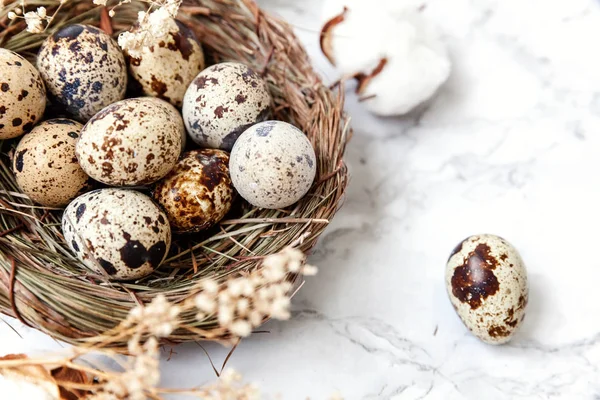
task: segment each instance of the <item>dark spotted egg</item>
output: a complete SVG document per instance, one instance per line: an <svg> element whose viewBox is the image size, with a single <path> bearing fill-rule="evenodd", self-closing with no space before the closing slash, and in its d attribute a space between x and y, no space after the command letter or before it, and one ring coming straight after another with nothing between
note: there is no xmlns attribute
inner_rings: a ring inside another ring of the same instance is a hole
<svg viewBox="0 0 600 400"><path fill-rule="evenodd" d="M171 172L156 185L153 192L153 197L163 208L166 212L173 229L178 232L196 232L210 227L221 220L231 208L234 196L234 192L229 174L229 154L223 151L214 149L201 149L186 152Z"/></svg>
<svg viewBox="0 0 600 400"><path fill-rule="evenodd" d="M93 178L108 185L119 186L134 186L151 184L165 176L175 165L181 152L184 129L183 122L179 113L171 104L159 99L146 97L122 100L107 107L92 117L82 129L81 136L76 146L76 155L84 171Z"/></svg>
<svg viewBox="0 0 600 400"><path fill-rule="evenodd" d="M314 149L305 134L293 125L280 121L267 121L255 125L246 130L239 138L234 146L230 156L230 171L233 184L235 188L243 198L256 207L273 209L286 207L299 201L309 190L315 178L317 167Z"/></svg>
<svg viewBox="0 0 600 400"><path fill-rule="evenodd" d="M80 123L67 119L51 119L43 122L38 125L28 134L23 137L16 148L13 163L13 169L17 183L23 193L27 194L34 202L50 207L59 207L67 205L73 198L90 188L90 180L88 176L81 168L75 155L75 145L82 127Z"/></svg>
<svg viewBox="0 0 600 400"><path fill-rule="evenodd" d="M137 191L122 189L108 188L89 192L77 198L66 208L62 218L62 227L64 238L71 249L84 264L93 271L110 279L121 280L128 280L141 278L150 274L162 263L168 252L171 241L171 230L165 214L149 197Z"/></svg>
<svg viewBox="0 0 600 400"><path fill-rule="evenodd" d="M501 344L509 341L523 320L528 299L528 286L526 269L518 251L504 239L494 235L483 234L469 237L460 243L453 251L448 261L446 271L446 286L452 304L466 327L477 337L486 343Z"/></svg>
<svg viewBox="0 0 600 400"><path fill-rule="evenodd" d="M185 92L189 84L204 67L204 57L202 49L193 32L182 23L176 20L178 28L177 32L171 32L167 38L154 45L141 50L141 55L134 57L128 57L130 75L139 83L144 94L163 99L178 107L181 107Z"/></svg>
<svg viewBox="0 0 600 400"><path fill-rule="evenodd" d="M117 43L106 33L92 26L75 24L63 28L47 38L41 46L38 56L37 66L45 82L52 99L78 120L84 122L106 106L124 98L127 84L127 70L124 57Z"/></svg>
<svg viewBox="0 0 600 400"><path fill-rule="evenodd" d="M31 63L18 54L0 47L0 140L17 137L30 131L33 127L43 116L46 104L46 94L43 82L38 72Z"/></svg>
<svg viewBox="0 0 600 400"><path fill-rule="evenodd" d="M266 84L258 74L243 64L230 62L213 65L201 72L192 82L185 93L182 112L186 128L193 141L203 147L216 148L230 151L238 137L249 127L254 124L269 119L271 98Z"/></svg>

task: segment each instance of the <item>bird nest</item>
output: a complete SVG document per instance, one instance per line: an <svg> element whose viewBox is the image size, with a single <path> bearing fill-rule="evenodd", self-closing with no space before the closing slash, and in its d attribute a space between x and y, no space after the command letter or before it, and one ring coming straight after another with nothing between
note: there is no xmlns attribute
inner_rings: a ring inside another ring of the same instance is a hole
<svg viewBox="0 0 600 400"><path fill-rule="evenodd" d="M105 278L91 274L71 252L64 240L60 226L62 210L39 207L19 192L11 168L11 158L16 142L8 140L1 143L0 176L0 311L56 338L70 343L81 344L116 327L136 305L148 303L160 293L170 302L177 305L198 292L198 282L207 277L222 283L231 276L261 268L263 258L293 244L305 253L311 249L338 209L347 184L347 169L342 158L351 132L343 108L343 91L333 91L324 85L313 69L307 54L287 23L264 12L252 0L191 0L183 2L178 19L195 31L203 46L210 63L232 60L245 63L263 75L271 92L275 119L290 122L305 132L314 146L318 168L317 177L309 193L297 204L281 210L257 209L240 200L226 219L209 231L174 238L169 257L153 275L135 282L109 282ZM96 6L89 0L71 0L62 4L50 28L42 34L25 33L23 19L8 22L8 6L0 11L0 45L35 61L37 50L47 35L68 24L81 23L95 25L115 35L131 27L144 4L134 2L122 5L112 20L104 7ZM227 339L214 315L198 320L192 310L179 317L184 323L168 337L171 342ZM58 0L36 0L34 5L56 10L59 4ZM112 342L113 347L126 347L127 337ZM289 280L298 280L298 276L290 275Z"/></svg>

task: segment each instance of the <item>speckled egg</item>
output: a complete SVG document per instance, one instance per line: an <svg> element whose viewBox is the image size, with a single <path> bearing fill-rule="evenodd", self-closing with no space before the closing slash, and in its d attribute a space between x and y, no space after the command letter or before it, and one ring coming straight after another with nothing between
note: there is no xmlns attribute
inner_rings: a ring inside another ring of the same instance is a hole
<svg viewBox="0 0 600 400"><path fill-rule="evenodd" d="M258 74L243 64L228 62L214 65L201 72L189 86L185 94L182 111L186 128L193 141L203 147L216 148L230 151L238 137L249 127L254 124L269 119L271 98L266 84Z"/></svg>
<svg viewBox="0 0 600 400"><path fill-rule="evenodd" d="M293 125L280 121L267 121L255 125L246 130L239 138L231 152L230 161L231 178L235 188L243 198L256 207L273 209L286 207L299 201L309 190L314 180L316 173L316 157L312 146L305 134Z"/></svg>
<svg viewBox="0 0 600 400"><path fill-rule="evenodd" d="M166 212L173 229L178 232L196 232L208 228L221 220L231 208L234 196L234 192L229 174L229 155L223 151L215 149L202 149L187 152L168 175L157 184L153 192L154 199L161 205Z"/></svg>
<svg viewBox="0 0 600 400"><path fill-rule="evenodd" d="M106 33L92 26L76 24L61 29L46 39L39 50L37 66L54 101L62 105L66 111L82 122L86 121L103 108L115 102L124 98L127 85L127 70L124 57L117 43Z"/></svg>
<svg viewBox="0 0 600 400"><path fill-rule="evenodd" d="M30 131L33 127L43 116L46 104L46 94L43 82L39 73L30 62L18 54L0 47L0 140L17 137Z"/></svg>
<svg viewBox="0 0 600 400"><path fill-rule="evenodd" d="M171 32L166 39L153 46L143 49L139 57L128 57L130 74L140 85L142 90L145 95L157 97L165 100L176 106L181 107L186 89L199 72L204 68L204 57L202 49L193 32L182 23L177 20L178 32Z"/></svg>
<svg viewBox="0 0 600 400"><path fill-rule="evenodd" d="M494 235L483 234L469 237L456 246L449 258L446 271L446 285L451 302L463 322L474 335L486 343L501 344L509 341L523 320L528 299L528 286L526 269L522 260L516 249L504 239Z"/></svg>
<svg viewBox="0 0 600 400"><path fill-rule="evenodd" d="M80 123L67 119L53 119L40 123L28 134L23 137L16 148L13 163L13 169L17 183L23 193L27 194L33 201L47 207L59 207L67 205L72 199L90 188L90 180L87 174L81 168L75 155L75 145L82 127Z"/></svg>
<svg viewBox="0 0 600 400"><path fill-rule="evenodd" d="M122 280L138 279L148 275L158 268L167 255L171 241L171 230L165 214L148 196L132 190L109 188L96 190L80 196L70 203L63 214L62 227L64 238L71 249L88 268L111 279Z"/></svg>
<svg viewBox="0 0 600 400"><path fill-rule="evenodd" d="M151 98L126 99L108 106L92 117L82 129L81 136L76 146L76 154L84 171L93 178L108 185L119 186L134 186L151 184L162 178L174 167L181 152L183 124L180 115L172 105L162 100Z"/></svg>

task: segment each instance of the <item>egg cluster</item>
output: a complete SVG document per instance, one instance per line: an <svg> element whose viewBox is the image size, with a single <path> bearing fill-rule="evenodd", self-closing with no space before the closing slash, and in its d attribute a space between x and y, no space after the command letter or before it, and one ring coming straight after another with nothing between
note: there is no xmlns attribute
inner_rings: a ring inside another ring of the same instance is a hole
<svg viewBox="0 0 600 400"><path fill-rule="evenodd" d="M46 207L64 208L61 227L65 240L78 259L98 278L121 280L139 279L152 273L168 257L172 235L203 231L215 225L228 214L238 194L254 207L277 209L290 206L307 194L315 178L318 162L311 143L304 133L288 123L271 120L272 101L268 87L262 76L244 64L229 61L206 67L201 45L191 30L179 22L168 39L146 49L134 57L122 52L110 35L95 27L77 24L64 27L47 38L40 48L36 68L23 57L6 49L0 49L0 139L11 139L24 135L14 146L12 163L16 181L22 192L34 202Z"/></svg>

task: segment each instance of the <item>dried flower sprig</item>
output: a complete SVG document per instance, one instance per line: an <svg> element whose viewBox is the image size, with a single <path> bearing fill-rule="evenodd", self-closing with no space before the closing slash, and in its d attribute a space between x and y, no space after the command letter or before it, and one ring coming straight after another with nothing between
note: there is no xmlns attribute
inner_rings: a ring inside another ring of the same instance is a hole
<svg viewBox="0 0 600 400"><path fill-rule="evenodd" d="M24 19L26 23L26 30L31 33L43 33L50 25L54 18L60 10L61 8L68 0L60 0L59 4L52 15L48 15L46 7L40 6L34 11L26 11L25 7L26 5L24 0L21 0L18 7L8 13L7 16L9 20Z"/></svg>
<svg viewBox="0 0 600 400"><path fill-rule="evenodd" d="M195 310L198 319L204 319L210 314L215 314L222 330L221 334L235 339L249 335L253 329L269 318L289 319L289 308L292 285L288 280L289 274L314 275L317 268L305 264L305 256L301 251L288 247L280 252L264 258L262 268L239 276L233 276L221 284L209 278L199 281L197 294L176 304L171 303L162 295L158 295L148 304L135 306L122 323L106 335L91 339L88 346L73 347L71 355L37 360L25 358L13 359L0 359L0 375L7 371L25 366L47 366L68 368L78 374L69 373L67 377L78 376L77 381L52 377L58 386L70 390L84 390L88 400L128 400L161 399L161 395L169 393L182 393L206 399L259 399L259 392L254 386L241 384L241 377L235 373L222 374L219 383L192 390L165 389L157 387L160 378L159 357L159 339L171 335L176 329L186 329L179 317L184 311ZM119 370L107 367L90 367L82 363L91 354L104 356L116 361L123 367ZM120 354L108 348L112 340L128 338L128 357L125 363L120 362ZM82 372L87 379L81 379Z"/></svg>
<svg viewBox="0 0 600 400"><path fill-rule="evenodd" d="M137 26L129 31L123 32L119 35L118 40L119 46L128 53L131 57L139 57L143 49L154 45L167 38L170 33L178 30L175 20L182 2L182 0L161 0L153 1L151 0L147 2L151 5L148 10L138 12ZM115 9L123 4L129 3L132 0L119 0L121 1L108 12L111 17L115 15ZM94 0L95 4L97 2L106 4L106 0Z"/></svg>
<svg viewBox="0 0 600 400"><path fill-rule="evenodd" d="M216 312L220 326L229 331L233 336L242 337L247 336L266 319L271 318L282 320L289 319L290 315L289 311L291 283L284 279L291 273L313 275L317 272L316 268L308 265L303 265L304 255L296 249L286 248L280 253L266 257L263 263L263 268L241 277L230 279L220 286L214 280L208 279L202 282L203 291L195 297L195 304L199 311L197 318L201 320Z"/></svg>

